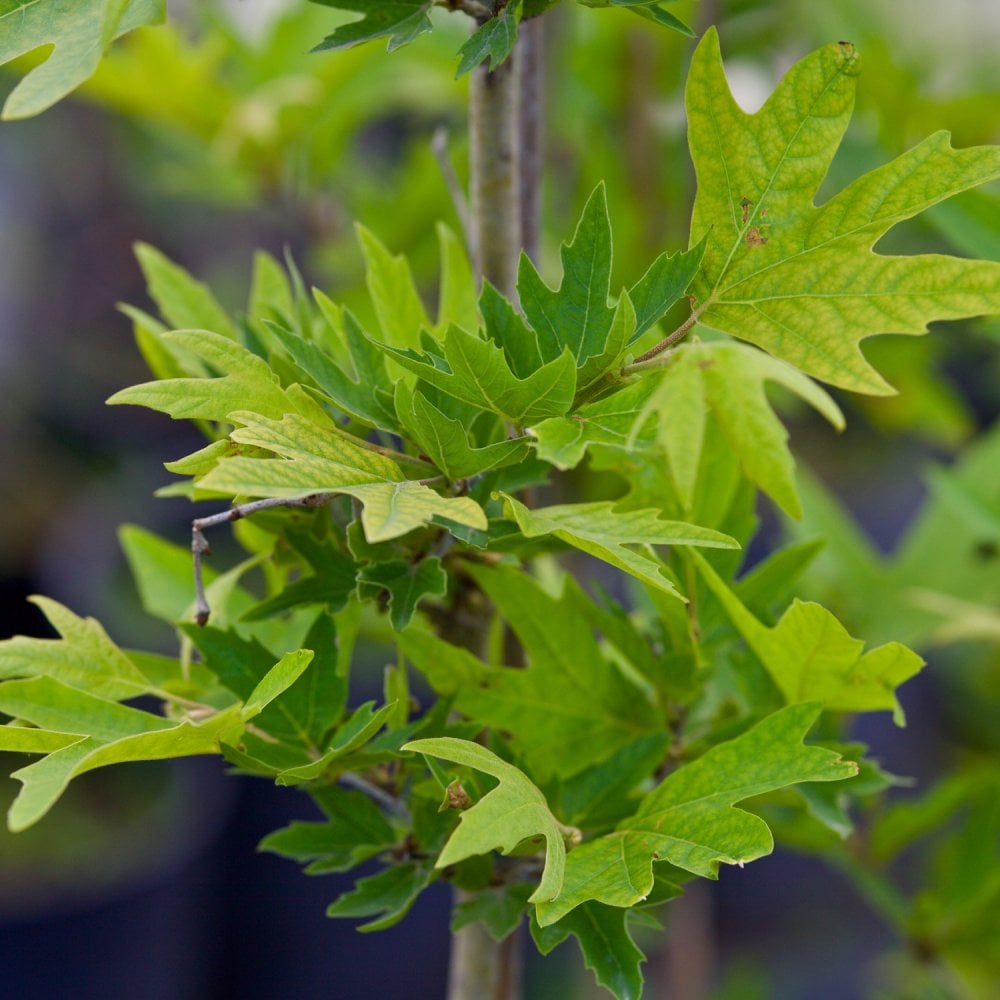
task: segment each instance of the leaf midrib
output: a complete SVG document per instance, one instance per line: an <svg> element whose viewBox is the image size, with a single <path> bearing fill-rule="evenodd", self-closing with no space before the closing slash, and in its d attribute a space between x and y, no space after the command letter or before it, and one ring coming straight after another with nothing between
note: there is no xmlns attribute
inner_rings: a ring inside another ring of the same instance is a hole
<svg viewBox="0 0 1000 1000"><path fill-rule="evenodd" d="M782 153L780 158L754 208L741 228L738 228L737 236L704 305L704 311L711 305L747 232L755 225L775 181L789 155L790 150L807 124L814 118L813 110L820 101L845 72L846 62L838 66L837 70L813 101L807 114L803 117ZM733 200L727 160L724 155L722 159L730 195L729 199L735 224L735 204ZM724 148L722 138L713 112L711 118L719 148ZM749 121L756 116L746 116Z"/></svg>

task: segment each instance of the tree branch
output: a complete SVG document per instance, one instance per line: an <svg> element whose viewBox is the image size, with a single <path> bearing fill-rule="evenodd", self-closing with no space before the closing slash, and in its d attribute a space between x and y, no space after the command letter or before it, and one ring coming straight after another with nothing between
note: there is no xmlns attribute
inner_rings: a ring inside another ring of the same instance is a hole
<svg viewBox="0 0 1000 1000"><path fill-rule="evenodd" d="M203 530L222 524L239 520L249 515L263 510L280 507L315 509L329 504L339 494L335 492L309 494L298 498L267 498L238 505L220 513L196 519L192 523L192 549L196 598L195 621L200 627L206 625L211 613L205 591L202 568L203 556L212 554Z"/></svg>

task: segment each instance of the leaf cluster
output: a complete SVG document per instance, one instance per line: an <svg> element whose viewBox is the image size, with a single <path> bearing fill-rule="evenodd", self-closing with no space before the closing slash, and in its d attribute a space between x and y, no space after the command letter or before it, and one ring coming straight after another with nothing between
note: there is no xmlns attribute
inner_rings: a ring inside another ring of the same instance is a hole
<svg viewBox="0 0 1000 1000"><path fill-rule="evenodd" d="M122 537L147 612L177 627L176 657L120 650L96 623L40 600L60 639L0 642L0 749L41 757L14 774L24 785L8 819L19 830L40 819L78 773L124 761L215 752L239 771L307 791L321 815L270 834L261 847L299 861L311 874L350 870L376 857L383 866L331 904L329 915L365 919L364 932L395 924L430 883L443 878L465 892L453 926L479 920L499 939L527 918L542 953L573 935L600 982L621 998L640 995L642 955L630 932L694 878L717 878L721 865L741 867L773 850L773 830L834 857L866 800L893 783L846 735L845 716L885 710L904 723L896 689L923 666L919 655L896 641L867 650L827 608L795 598L799 578L820 555L814 539L796 541L741 574L740 551L755 534L758 489L794 518L812 505L812 487L800 494L785 428L764 387L780 384L839 428L843 415L816 381L877 394L887 388L857 346L869 334L921 332L928 320L1000 312L1000 264L943 257L888 257L871 249L893 224L1000 173L996 149L956 150L940 135L859 179L819 207L812 201L849 120L859 63L852 46L830 45L795 65L755 116L738 109L725 81L717 37L710 31L695 51L686 99L698 188L688 249L659 255L641 276L618 287L605 189L597 187L560 252L561 278L552 284L526 256L520 261L516 303L474 278L457 237L440 229L441 280L430 310L405 260L359 227L371 321L306 285L294 265L258 254L246 311L230 317L207 287L151 247L136 250L160 317L129 307L138 346L154 377L110 398L196 423L206 446L165 464L178 478L159 492L233 506L195 524L196 593L182 549L132 527ZM329 48L387 36L392 48L427 30L429 3L327 3L363 15L326 39ZM985 538L993 538L995 491L980 492L974 472L940 477L942 502ZM462 69L505 58L527 6L492 9L463 51ZM379 700L356 701L358 637L388 639L394 651ZM206 532L229 520L245 556L225 572L204 565ZM604 473L609 496L567 497L565 473L582 466ZM870 835L881 844L922 823L889 814ZM621 3L635 13L669 23L663 6ZM660 324L679 309L689 315L672 333Z"/></svg>

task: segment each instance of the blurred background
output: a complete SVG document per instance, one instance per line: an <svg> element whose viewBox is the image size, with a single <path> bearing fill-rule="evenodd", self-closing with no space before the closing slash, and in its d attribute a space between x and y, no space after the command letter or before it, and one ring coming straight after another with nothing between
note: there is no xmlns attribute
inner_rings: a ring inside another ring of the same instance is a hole
<svg viewBox="0 0 1000 1000"><path fill-rule="evenodd" d="M169 479L161 464L201 445L195 430L147 411L103 408L107 395L148 376L118 302L151 309L132 247L148 241L208 284L232 315L245 308L255 248L292 256L308 280L363 314L368 309L352 223L363 220L394 251L405 252L428 290L438 266L434 222L460 226L431 143L436 132L460 177L465 169L464 82L452 80L464 19L444 16L439 29L388 58L380 45L308 55L339 15L301 0L170 3L171 24L128 35L83 90L37 119L0 126L0 636L44 633L44 621L24 597L41 592L100 619L120 645L169 650L172 636L141 614L117 540L118 525L134 522L184 544L193 514L186 500L151 497ZM442 995L448 948L446 891L427 893L403 925L366 937L322 914L342 888L335 877L304 879L292 864L254 851L262 835L309 811L304 797L248 779L224 780L219 761L92 773L27 837L0 833L0 966L6 995L130 998L416 998ZM1000 657L987 625L1000 597L1000 563L987 532L976 573L948 563L954 518L928 483L944 467L979 484L999 507L1000 325L976 321L933 330L929 337L866 342L866 352L901 393L877 401L837 395L849 418L843 436L788 408L796 450L809 458L812 506L804 526L783 526L765 509L766 540L833 529L857 562L938 595L909 618L850 588L844 559L825 555L815 589L855 635L917 642L933 667L902 691L910 728L900 731L881 717L859 733L888 771L927 783L970 756L996 760L1000 727ZM731 85L744 108L755 110L791 63L825 41L850 39L866 60L856 116L820 199L939 128L951 129L956 146L1000 141L1000 7L993 0L811 3L806 0L704 0L671 7L698 29L718 24ZM682 86L692 42L616 11L560 5L547 17L543 274L558 275L558 247L597 180L606 179L615 235L615 282L633 281L661 249L684 246L694 183L685 145ZM811 860L783 852L688 893L670 946L651 941L650 996L815 1000L932 994L893 992L894 933L849 887ZM879 249L902 253L934 250L1000 259L1000 200L996 187L965 195L888 235ZM531 968L529 998L556 1000L596 995L570 944ZM941 645L942 600L960 601L972 623Z"/></svg>

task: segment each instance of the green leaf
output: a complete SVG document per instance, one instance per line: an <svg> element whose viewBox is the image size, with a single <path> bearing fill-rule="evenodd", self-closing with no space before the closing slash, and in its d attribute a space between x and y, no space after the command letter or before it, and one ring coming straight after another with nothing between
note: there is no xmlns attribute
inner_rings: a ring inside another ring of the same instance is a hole
<svg viewBox="0 0 1000 1000"><path fill-rule="evenodd" d="M794 476L794 462L787 445L788 433L769 405L764 388L766 380L780 384L811 404L839 430L844 426L843 414L831 397L810 379L786 363L739 343L713 342L680 345L675 351L670 364L659 378L657 388L636 421L642 427L651 411L657 414L657 437L665 451L679 498L686 509L691 509L704 439L705 420L709 410L714 414L730 446L739 458L743 472L791 516L800 518L802 511Z"/></svg>
<svg viewBox="0 0 1000 1000"><path fill-rule="evenodd" d="M646 958L633 941L627 926L628 911L590 902L579 906L553 924L543 927L534 919L531 924L532 937L541 955L547 955L571 935L576 937L587 968L593 970L598 983L605 987L619 1000L639 1000L642 994L643 978L640 966Z"/></svg>
<svg viewBox="0 0 1000 1000"><path fill-rule="evenodd" d="M65 743L66 734L47 731L36 738L35 752L51 751L47 756L11 774L24 785L8 812L8 826L16 833L38 821L48 812L74 777L99 767L131 761L152 760L218 753L220 742L236 740L243 729L237 706L214 714L198 724L187 719L175 724L161 717L97 697L45 676L0 684L0 711L13 712L46 730L51 723L78 731L74 742ZM0 727L0 749L30 750L23 740L20 744L3 739L9 727Z"/></svg>
<svg viewBox="0 0 1000 1000"><path fill-rule="evenodd" d="M596 445L612 448L623 453L633 453L652 446L651 435L640 435L636 430L636 414L646 406L656 384L654 379L644 378L599 401L581 406L569 417L549 418L526 429L537 442L536 450L539 457L561 469L573 468L581 462L589 446Z"/></svg>
<svg viewBox="0 0 1000 1000"><path fill-rule="evenodd" d="M309 650L298 650L282 657L267 673L250 693L241 711L244 720L248 720L258 715L298 680L313 658L313 652Z"/></svg>
<svg viewBox="0 0 1000 1000"><path fill-rule="evenodd" d="M633 13L660 26L669 28L689 37L696 37L696 33L686 24L668 10L661 6L656 2L640 4L626 3L619 0L609 0L612 6L624 7Z"/></svg>
<svg viewBox="0 0 1000 1000"><path fill-rule="evenodd" d="M576 389L576 365L568 348L524 379L516 377L502 351L492 340L485 340L453 325L439 345L443 352L442 358L397 350L387 346L385 350L399 365L445 393L472 405L495 413L517 426L565 414L572 404Z"/></svg>
<svg viewBox="0 0 1000 1000"><path fill-rule="evenodd" d="M754 814L734 808L736 802L800 782L841 780L857 773L856 765L842 761L835 752L801 743L819 713L819 706L800 703L775 712L737 738L715 746L698 759L677 769L645 797L637 813L619 823L615 831L580 845L568 854L563 890L553 902L539 902L536 912L540 926L550 926L583 902L591 900L626 908L642 901L653 889L653 861L665 861L701 877L717 878L719 863L743 864L769 854L774 842L766 824Z"/></svg>
<svg viewBox="0 0 1000 1000"><path fill-rule="evenodd" d="M401 469L392 459L361 446L355 439L332 426L327 430L296 414L287 414L278 421L243 412L232 416L245 425L231 433L232 440L270 450L284 460L260 459L239 456L224 459L199 482L202 487L226 493L265 497L297 497L319 492L339 492L355 497L364 505L361 521L368 541L374 543L398 537L438 516L473 528L486 529L488 521L481 507L469 497L444 497L419 482L405 480Z"/></svg>
<svg viewBox="0 0 1000 1000"><path fill-rule="evenodd" d="M542 359L547 362L555 361L568 348L579 368L589 359L605 353L615 314L608 304L612 263L612 237L605 188L603 182L594 191L587 202L571 242L561 247L563 277L558 290L550 289L541 278L527 255L521 254L517 285L522 308L528 321L535 330Z"/></svg>
<svg viewBox="0 0 1000 1000"><path fill-rule="evenodd" d="M479 323L477 281L472 269L465 247L451 229L442 223L436 225L441 265L437 323L435 329L442 334L453 324L470 331L477 330Z"/></svg>
<svg viewBox="0 0 1000 1000"><path fill-rule="evenodd" d="M182 630L193 642L221 683L247 704L244 711L258 713L254 725L279 740L311 747L322 737L331 722L330 713L339 714L344 695L342 682L337 678L333 629L330 624L320 624L320 618L307 635L318 647L317 652L302 650L287 654L277 664L275 655L254 639L243 639L233 631L223 631L214 627L182 626ZM315 654L317 659L312 672L302 675Z"/></svg>
<svg viewBox="0 0 1000 1000"><path fill-rule="evenodd" d="M443 868L474 856L487 854L494 849L508 855L524 841L545 842L545 862L539 885L529 898L530 902L555 898L561 887L566 854L563 837L570 832L552 815L541 792L521 771L478 744L449 737L410 741L401 748L469 767L497 778L499 784L470 808L461 813L459 824L435 863L435 868Z"/></svg>
<svg viewBox="0 0 1000 1000"><path fill-rule="evenodd" d="M570 578L564 578L562 593L553 598L523 572L499 567L472 570L473 577L520 639L528 661L525 668L489 668L480 664L477 678L475 662L459 653L449 658L436 643L413 636L405 641L404 650L417 668L434 678L449 668L458 684L469 676L477 681L459 688L455 707L478 721L509 733L510 744L523 759L532 774L543 782L554 776L569 777L607 758L642 734L663 732L663 718L644 692L604 657L591 629L578 623L588 621L592 604Z"/></svg>
<svg viewBox="0 0 1000 1000"><path fill-rule="evenodd" d="M492 469L515 463L525 457L529 450L527 442L515 440L498 441L481 448L472 447L469 442L468 430L462 421L448 416L430 402L424 394L401 380L396 385L395 401L398 415L409 436L419 445L423 453L452 481L467 478Z"/></svg>
<svg viewBox="0 0 1000 1000"><path fill-rule="evenodd" d="M375 875L360 879L353 890L343 895L327 908L328 917L350 918L378 916L378 918L356 928L363 933L386 929L399 922L410 909L418 896L429 885L434 871L424 862L405 862L387 868Z"/></svg>
<svg viewBox="0 0 1000 1000"><path fill-rule="evenodd" d="M459 50L461 58L456 74L456 79L461 77L488 58L491 71L507 59L510 54L517 39L518 24L521 16L521 0L510 0L500 11L499 15L488 20L478 28Z"/></svg>
<svg viewBox="0 0 1000 1000"><path fill-rule="evenodd" d="M279 323L273 323L269 327L276 340L301 371L310 377L318 388L330 398L339 409L365 423L392 431L398 429L395 415L387 403L388 394L384 387L390 383L383 356L378 351L376 359L363 356L369 343L352 315L345 313L339 327L354 365L354 372L347 371L318 344L304 339L295 331Z"/></svg>
<svg viewBox="0 0 1000 1000"><path fill-rule="evenodd" d="M288 275L285 270L273 256L262 249L254 252L251 286L247 307L247 317L254 326L256 332L262 333L264 321L282 321L295 315L296 305ZM182 323L175 326L200 326L205 325L198 323L190 324Z"/></svg>
<svg viewBox="0 0 1000 1000"><path fill-rule="evenodd" d="M303 401L282 388L278 377L264 360L226 337L203 330L179 330L163 335L162 340L169 345L178 345L224 373L218 378L183 378L159 380L132 386L115 393L107 401L108 405L128 404L145 406L168 414L175 419L203 419L225 422L233 411L243 410L251 401L257 414L279 419L283 414L303 409Z"/></svg>
<svg viewBox="0 0 1000 1000"><path fill-rule="evenodd" d="M120 544L124 552L144 610L154 617L173 624L189 616L194 602L192 579L192 559L190 549L177 546L135 525L122 525L118 532ZM210 584L216 574L208 567L204 567L204 580Z"/></svg>
<svg viewBox="0 0 1000 1000"><path fill-rule="evenodd" d="M42 729L63 733L74 732L104 740L170 727L166 719L81 690L48 676L39 676L27 679L13 680L0 684L0 711L12 717L25 720Z"/></svg>
<svg viewBox="0 0 1000 1000"><path fill-rule="evenodd" d="M861 654L865 643L851 637L833 615L819 604L795 600L773 629L764 626L750 613L705 560L693 553L702 576L734 625L767 670L789 704L800 702L821 702L826 708L837 711L861 711L892 710L897 725L903 725L906 719L895 695L896 687L920 671L924 662L916 653L899 643L888 643Z"/></svg>
<svg viewBox="0 0 1000 1000"><path fill-rule="evenodd" d="M393 845L398 836L372 801L363 793L333 786L317 796L328 818L325 822L295 822L263 838L257 850L273 853L308 865L307 872L327 872L348 870Z"/></svg>
<svg viewBox="0 0 1000 1000"><path fill-rule="evenodd" d="M701 322L759 346L821 380L859 392L886 394L892 390L861 355L860 340L877 333L920 334L930 321L1000 312L1000 264L938 255L883 256L870 249L892 227L955 194L1000 176L1000 147L951 148L948 133L937 133L886 165L863 176L817 208L813 201L850 119L860 62L852 44L829 44L793 66L760 111L750 116L738 107L726 83L715 29L708 31L695 51L687 87L689 138L698 182L691 229L691 245L707 240L703 269L691 290L699 302Z"/></svg>
<svg viewBox="0 0 1000 1000"><path fill-rule="evenodd" d="M391 52L412 41L421 34L431 30L432 24L428 16L432 3L428 0L310 0L314 3L339 10L354 12L363 15L360 19L339 26L312 50L319 51L348 47L388 35L387 50Z"/></svg>
<svg viewBox="0 0 1000 1000"><path fill-rule="evenodd" d="M160 23L164 20L165 0L1 0L0 5L0 65L44 46L55 46L48 58L28 73L7 98L3 108L3 120L24 119L42 112L75 89L93 74L105 52L115 39L140 26Z"/></svg>
<svg viewBox="0 0 1000 1000"><path fill-rule="evenodd" d="M326 773L334 763L366 744L385 723L394 709L395 704L387 704L374 711L375 701L368 701L356 709L337 729L326 752L320 757L307 764L283 769L275 780L278 785L295 785L318 778Z"/></svg>
<svg viewBox="0 0 1000 1000"><path fill-rule="evenodd" d="M366 284L382 331L384 343L397 348L417 348L420 342L421 329L430 329L431 325L415 285L408 261L403 254L394 255L366 228L358 224L356 228L366 266Z"/></svg>
<svg viewBox="0 0 1000 1000"><path fill-rule="evenodd" d="M628 293L636 312L636 328L631 339L635 340L663 317L681 298L699 271L705 253L705 244L703 240L688 251L671 254L664 252L654 261L640 280Z"/></svg>
<svg viewBox="0 0 1000 1000"><path fill-rule="evenodd" d="M165 321L173 328L185 330L208 330L232 340L236 340L236 329L208 286L192 277L187 271L151 245L139 242L134 245L135 254L147 284L147 290Z"/></svg>
<svg viewBox="0 0 1000 1000"><path fill-rule="evenodd" d="M82 738L79 734L55 732L21 724L10 724L0 725L0 751L30 754L38 753L47 754L80 741Z"/></svg>
<svg viewBox="0 0 1000 1000"><path fill-rule="evenodd" d="M324 604L332 612L338 611L346 605L356 586L357 564L332 541L321 541L310 531L299 531L289 527L285 532L285 538L293 550L301 556L313 572L308 575L299 575L272 597L255 605L241 620L246 621L257 621L281 612L292 610L303 605Z"/></svg>
<svg viewBox="0 0 1000 1000"><path fill-rule="evenodd" d="M429 557L414 563L403 560L375 563L360 569L357 583L388 592L390 619L393 629L401 632L410 622L420 601L427 597L442 597L447 593L448 579L439 558Z"/></svg>
<svg viewBox="0 0 1000 1000"><path fill-rule="evenodd" d="M61 637L57 640L41 639L18 636L0 641L0 679L24 677L48 677L100 697L116 701L136 697L150 691L154 686L108 636L102 626L92 618L81 618L59 603L47 598L35 596L31 599L42 611Z"/></svg>
<svg viewBox="0 0 1000 1000"><path fill-rule="evenodd" d="M668 756L670 739L666 731L643 735L626 744L605 760L584 770L570 778L561 780L545 790L554 810L567 821L582 828L606 827L633 811L640 796L637 790L657 769Z"/></svg>
<svg viewBox="0 0 1000 1000"><path fill-rule="evenodd" d="M484 279L479 301L479 311L482 316L487 336L503 350L512 372L520 379L527 378L543 365L536 335L510 301L491 284L488 279Z"/></svg>
<svg viewBox="0 0 1000 1000"><path fill-rule="evenodd" d="M630 549L629 545L669 545L704 546L716 548L740 548L735 540L716 531L683 522L662 520L659 510L619 511L613 502L601 502L561 505L531 510L511 496L501 494L511 514L526 537L533 538L549 534L674 596L681 597L655 557Z"/></svg>
<svg viewBox="0 0 1000 1000"><path fill-rule="evenodd" d="M518 928L529 904L528 900L532 890L531 886L521 883L512 883L493 888L488 888L459 903L454 910L450 927L452 934L473 923L481 922L493 940L501 942Z"/></svg>
<svg viewBox="0 0 1000 1000"><path fill-rule="evenodd" d="M456 694L482 678L487 668L474 654L467 650L452 644L430 632L408 629L396 637L401 651L424 675L436 693L445 697Z"/></svg>

